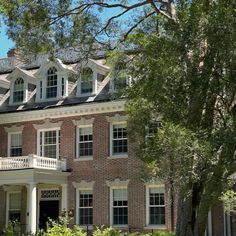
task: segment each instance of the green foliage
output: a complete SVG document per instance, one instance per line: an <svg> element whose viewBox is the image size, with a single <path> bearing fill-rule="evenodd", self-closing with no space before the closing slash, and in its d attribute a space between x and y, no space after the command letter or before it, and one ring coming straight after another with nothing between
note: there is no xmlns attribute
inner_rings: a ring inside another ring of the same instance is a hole
<svg viewBox="0 0 236 236"><path fill-rule="evenodd" d="M98 228L93 232L93 236L118 236L122 233L121 232L120 230L117 230L111 227L107 228Z"/></svg>
<svg viewBox="0 0 236 236"><path fill-rule="evenodd" d="M226 191L220 199L224 204L224 209L228 214L233 213L235 214L236 212L236 192L233 190L229 190L227 191Z"/></svg>
<svg viewBox="0 0 236 236"><path fill-rule="evenodd" d="M73 226L75 227L72 229L68 227L68 220L65 218L60 218L58 222L51 220L48 222L48 226L46 232L42 234L45 236L65 236L63 235L70 236L86 236L86 234L82 229L77 226Z"/></svg>

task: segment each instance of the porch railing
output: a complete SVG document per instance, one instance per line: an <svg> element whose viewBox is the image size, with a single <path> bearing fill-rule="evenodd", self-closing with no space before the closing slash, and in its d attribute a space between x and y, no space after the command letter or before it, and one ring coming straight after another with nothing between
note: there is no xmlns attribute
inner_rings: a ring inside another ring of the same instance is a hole
<svg viewBox="0 0 236 236"><path fill-rule="evenodd" d="M0 170L11 170L22 169L33 168L40 169L57 170L66 171L66 160L59 160L51 158L43 157L38 156L33 154L31 154L27 156L15 157L11 157L1 158L0 156Z"/></svg>

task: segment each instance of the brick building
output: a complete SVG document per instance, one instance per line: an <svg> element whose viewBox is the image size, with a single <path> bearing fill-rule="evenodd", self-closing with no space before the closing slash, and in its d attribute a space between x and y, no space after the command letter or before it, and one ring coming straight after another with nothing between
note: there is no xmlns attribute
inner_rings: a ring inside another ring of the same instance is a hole
<svg viewBox="0 0 236 236"><path fill-rule="evenodd" d="M174 230L175 224L175 201L169 201L169 193L161 181L146 182L141 179L140 174L142 163L135 155L136 145L128 139L127 130L127 116L124 110L125 100L112 100L112 95L120 84L109 77L109 68L102 59L94 60L90 59L85 63L77 63L75 57L70 55L62 61L57 59L53 62L43 58L29 65L17 64L14 57L0 60L0 187L0 230L6 228L10 220L18 219L25 230L33 232L40 228L44 228L47 217L55 219L64 211L69 212L73 216L72 223L85 227L107 225L128 230ZM223 207L209 212L208 231L205 235L234 235L230 221L230 217L223 214Z"/></svg>

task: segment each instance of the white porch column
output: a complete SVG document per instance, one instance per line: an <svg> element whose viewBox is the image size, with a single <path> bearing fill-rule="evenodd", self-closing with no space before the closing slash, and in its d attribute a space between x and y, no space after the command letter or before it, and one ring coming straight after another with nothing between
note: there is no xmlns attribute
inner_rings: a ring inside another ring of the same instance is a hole
<svg viewBox="0 0 236 236"><path fill-rule="evenodd" d="M62 193L61 202L61 210L62 212L65 211L67 215L68 207L68 191L67 186L69 185L65 184L61 184Z"/></svg>
<svg viewBox="0 0 236 236"><path fill-rule="evenodd" d="M36 233L37 227L37 194L36 183L29 183L28 187L27 185L28 195L28 214L27 212L28 219L27 224L28 222L28 226L27 230L32 233Z"/></svg>

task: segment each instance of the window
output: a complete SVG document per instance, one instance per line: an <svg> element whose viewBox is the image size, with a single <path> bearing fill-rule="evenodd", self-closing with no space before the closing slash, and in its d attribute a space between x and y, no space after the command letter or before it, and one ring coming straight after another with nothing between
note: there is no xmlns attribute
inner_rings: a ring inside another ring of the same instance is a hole
<svg viewBox="0 0 236 236"><path fill-rule="evenodd" d="M21 193L19 192L10 192L8 196L9 198L8 216L8 221L14 221L16 220L20 222L21 218Z"/></svg>
<svg viewBox="0 0 236 236"><path fill-rule="evenodd" d="M122 155L127 154L127 127L126 123L121 123L119 124L112 124L112 128L111 135L112 139L111 140L112 144L111 142L112 151L111 149L112 155Z"/></svg>
<svg viewBox="0 0 236 236"><path fill-rule="evenodd" d="M39 135L40 137L39 143L40 149L40 156L48 157L53 158L59 159L60 141L60 130L51 130L47 131L40 131Z"/></svg>
<svg viewBox="0 0 236 236"><path fill-rule="evenodd" d="M61 92L62 98L65 94L65 80L63 77L61 80Z"/></svg>
<svg viewBox="0 0 236 236"><path fill-rule="evenodd" d="M121 188L119 189L112 189L112 217L113 217L112 221L113 225L127 225L128 223L128 201L127 192L127 188Z"/></svg>
<svg viewBox="0 0 236 236"><path fill-rule="evenodd" d="M153 138L156 134L158 130L158 128L162 127L161 126L161 122L157 122L155 123L150 123L148 127L146 127L146 134L145 138L146 142L153 140Z"/></svg>
<svg viewBox="0 0 236 236"><path fill-rule="evenodd" d="M83 94L92 93L93 91L93 73L92 69L88 68L84 68L82 71L81 76L81 94Z"/></svg>
<svg viewBox="0 0 236 236"><path fill-rule="evenodd" d="M19 133L9 133L9 156L13 157L18 156L22 156L22 134L21 132Z"/></svg>
<svg viewBox="0 0 236 236"><path fill-rule="evenodd" d="M152 187L148 188L148 204L147 202L148 209L148 215L147 213L148 221L148 225L165 225L165 198L164 187Z"/></svg>
<svg viewBox="0 0 236 236"><path fill-rule="evenodd" d="M57 82L58 84L57 77L57 69L54 67L50 67L52 68L49 68L47 77L46 88L46 98L53 98L57 97Z"/></svg>
<svg viewBox="0 0 236 236"><path fill-rule="evenodd" d="M13 103L16 103L23 102L24 98L24 80L21 78L17 78L19 79L16 79L14 83L13 94Z"/></svg>
<svg viewBox="0 0 236 236"><path fill-rule="evenodd" d="M93 195L92 190L80 190L79 193L79 212L78 210L79 216L79 225L92 225L93 223Z"/></svg>
<svg viewBox="0 0 236 236"><path fill-rule="evenodd" d="M40 96L39 94L41 100L43 97L43 83L44 82L40 81Z"/></svg>
<svg viewBox="0 0 236 236"><path fill-rule="evenodd" d="M92 126L88 126L90 127L79 127L78 129L78 133L77 156L78 158L82 158L91 157L93 154L93 133Z"/></svg>

